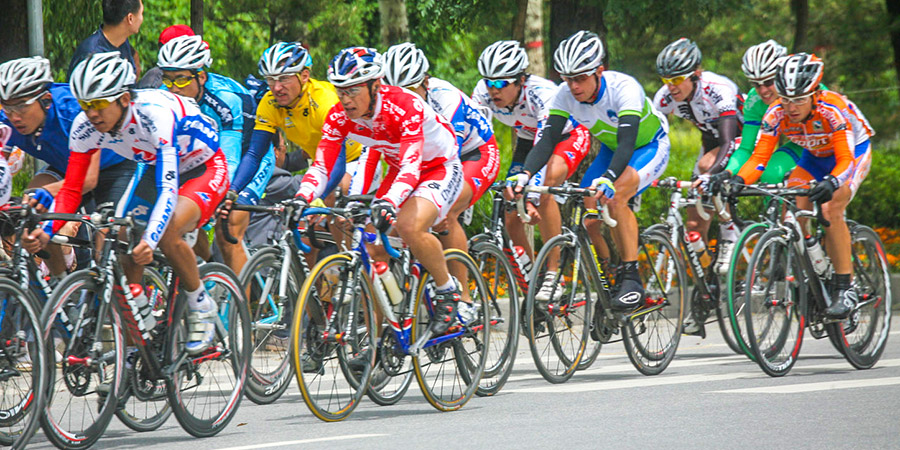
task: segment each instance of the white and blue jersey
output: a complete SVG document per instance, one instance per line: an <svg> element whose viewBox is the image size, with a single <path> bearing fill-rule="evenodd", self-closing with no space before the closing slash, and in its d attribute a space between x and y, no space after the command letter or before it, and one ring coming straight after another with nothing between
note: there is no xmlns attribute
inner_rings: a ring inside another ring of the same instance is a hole
<svg viewBox="0 0 900 450"><path fill-rule="evenodd" d="M479 110L471 99L466 96L463 92L448 82L431 76L428 80L427 95L427 102L433 109L449 121L453 127L460 149L460 156L477 151L493 137L493 131L490 122Z"/></svg>

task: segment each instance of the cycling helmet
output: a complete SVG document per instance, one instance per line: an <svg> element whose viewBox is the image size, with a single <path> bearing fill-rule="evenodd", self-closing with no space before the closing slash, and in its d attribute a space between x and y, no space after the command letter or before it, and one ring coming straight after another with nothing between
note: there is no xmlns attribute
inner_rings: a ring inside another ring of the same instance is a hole
<svg viewBox="0 0 900 450"><path fill-rule="evenodd" d="M799 53L786 57L778 67L775 78L775 84L776 90L780 96L791 98L803 97L813 93L817 90L823 75L824 64L821 59L813 54Z"/></svg>
<svg viewBox="0 0 900 450"><path fill-rule="evenodd" d="M514 77L525 71L529 64L528 58L524 48L521 47L518 41L509 40L507 41L498 41L485 48L481 54L478 61L478 69L481 75L486 78L507 78Z"/></svg>
<svg viewBox="0 0 900 450"><path fill-rule="evenodd" d="M571 76L591 72L603 64L604 47L599 37L594 33L587 31L580 31L562 41L554 53L554 68L560 75Z"/></svg>
<svg viewBox="0 0 900 450"><path fill-rule="evenodd" d="M328 80L336 87L345 87L379 79L385 74L381 56L374 48L358 47L350 47L342 50L334 57L329 66L327 74Z"/></svg>
<svg viewBox="0 0 900 450"><path fill-rule="evenodd" d="M312 59L308 51L304 48L300 42L280 42L265 50L259 60L258 64L259 72L263 77L276 76L283 74L299 73L313 64Z"/></svg>
<svg viewBox="0 0 900 450"><path fill-rule="evenodd" d="M743 72L748 79L752 81L762 81L774 77L777 70L777 65L780 59L787 54L787 49L779 44L775 41L771 39L763 43L756 45L750 47L745 53L742 60L742 68Z"/></svg>
<svg viewBox="0 0 900 450"><path fill-rule="evenodd" d="M656 63L658 74L663 77L670 77L687 74L695 70L701 62L702 58L701 52L695 43L686 38L681 38L669 44L659 53Z"/></svg>
<svg viewBox="0 0 900 450"><path fill-rule="evenodd" d="M49 83L54 82L48 59L38 56L26 58L15 59L0 65L0 100L8 100L32 95L46 89Z"/></svg>
<svg viewBox="0 0 900 450"><path fill-rule="evenodd" d="M201 70L205 67L208 67L212 62L209 45L198 35L176 37L162 46L158 54L158 61L157 65L164 70Z"/></svg>
<svg viewBox="0 0 900 450"><path fill-rule="evenodd" d="M77 64L72 72L69 83L73 94L78 100L89 100L114 96L128 91L134 84L136 80L134 69L131 63L121 57L119 51L92 54L86 59Z"/></svg>
<svg viewBox="0 0 900 450"><path fill-rule="evenodd" d="M422 82L429 68L429 63L423 52L412 43L407 42L395 45L389 48L383 55L384 73L385 83L392 85L402 87L417 85Z"/></svg>

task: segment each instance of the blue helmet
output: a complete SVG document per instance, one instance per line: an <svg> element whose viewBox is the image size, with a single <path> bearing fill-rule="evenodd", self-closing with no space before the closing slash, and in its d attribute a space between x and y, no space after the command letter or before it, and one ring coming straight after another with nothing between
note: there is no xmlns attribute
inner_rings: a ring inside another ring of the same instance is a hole
<svg viewBox="0 0 900 450"><path fill-rule="evenodd" d="M304 48L300 42L280 42L265 50L258 62L259 73L264 77L275 76L283 74L299 73L313 64L312 59L308 51Z"/></svg>
<svg viewBox="0 0 900 450"><path fill-rule="evenodd" d="M379 79L383 76L384 70L381 56L374 48L358 47L350 47L342 50L334 57L329 66L327 75L330 82L337 87L344 87L358 84L372 80Z"/></svg>

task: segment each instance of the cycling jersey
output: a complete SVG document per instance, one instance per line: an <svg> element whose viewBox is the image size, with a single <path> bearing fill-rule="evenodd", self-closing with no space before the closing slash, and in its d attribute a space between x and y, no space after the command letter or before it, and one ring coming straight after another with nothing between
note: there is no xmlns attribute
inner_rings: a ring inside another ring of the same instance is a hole
<svg viewBox="0 0 900 450"><path fill-rule="evenodd" d="M522 86L519 97L514 104L509 107L501 108L497 107L492 100L484 80L479 81L472 96L475 104L485 108L491 112L492 117L506 125L514 128L518 137L536 142L539 134L550 113L550 103L558 89L557 85L551 81L535 75L529 75ZM563 133L568 133L577 124L569 123Z"/></svg>
<svg viewBox="0 0 900 450"><path fill-rule="evenodd" d="M382 155L390 168L386 179L394 179L384 195L380 196L399 208L418 185L423 172L443 166L449 161L455 161L458 169L458 145L451 125L418 96L399 87L382 85L376 95L372 119L349 120L340 103L335 104L322 127L323 137L319 144L315 161L305 176L298 195L310 201L322 195L331 172L341 152L341 144L347 137L368 147L360 158L359 166L350 189L351 193L369 192L379 161Z"/></svg>
<svg viewBox="0 0 900 450"><path fill-rule="evenodd" d="M286 139L299 146L311 159L315 159L317 146L322 137L322 127L332 106L339 102L333 86L329 82L309 79L303 87L299 97L291 107L280 107L271 91L265 93L256 110L256 123L252 139L254 141L249 150L242 159L233 180L233 188L238 191L243 189L257 171L263 154L268 148L277 129L284 131ZM360 144L347 142L347 161L353 161L359 157L361 150Z"/></svg>
<svg viewBox="0 0 900 450"><path fill-rule="evenodd" d="M834 165L830 172L834 176L842 183L848 182L852 174L857 156L855 152L857 145L869 140L874 132L866 119L854 104L838 93L827 91L821 91L813 97L815 102L810 117L800 123L790 122L779 99L772 104L763 118L759 138L753 154L738 173L747 183L753 183L758 180L777 144L779 136L783 135L804 149L804 157L809 156L819 158L834 159Z"/></svg>
<svg viewBox="0 0 900 450"><path fill-rule="evenodd" d="M52 102L46 110L46 114L43 126L39 133L23 136L15 130L5 113L0 109L0 123L8 125L12 128L12 133L6 145L12 147L18 147L28 154L45 162L59 173L65 174L68 165L69 153L69 135L73 121L81 112L81 108L72 93L68 84L57 83L52 84L49 91L52 95ZM104 150L101 155L100 168L106 168L126 160L110 150Z"/></svg>
<svg viewBox="0 0 900 450"><path fill-rule="evenodd" d="M137 90L129 108L125 111L121 128L113 134L98 132L82 112L74 121L70 137L71 148L70 169L53 206L54 212L73 213L81 201L81 192L91 155L99 149L109 149L124 157L151 165L156 165L155 172L158 196L142 239L155 249L166 228L177 201L180 175L202 165L219 153L218 135L212 120L203 116L197 103L190 99L161 90ZM227 167L223 164L216 167L222 172L209 186L210 190L223 196L228 187ZM57 232L62 223L50 225L49 232Z"/></svg>
<svg viewBox="0 0 900 450"><path fill-rule="evenodd" d="M453 127L460 145L460 154L464 155L471 152L477 151L494 136L490 123L478 109L470 98L461 91L448 82L434 77L429 77L426 100L431 107L449 121Z"/></svg>
<svg viewBox="0 0 900 450"><path fill-rule="evenodd" d="M737 85L727 78L708 71L703 71L695 84L693 97L685 101L674 101L667 85L663 85L657 92L652 103L656 109L664 114L674 114L693 123L701 132L704 136L704 146L707 151L719 145L719 134L718 123L720 117L737 116L739 122L743 121L741 110L742 100Z"/></svg>
<svg viewBox="0 0 900 450"><path fill-rule="evenodd" d="M12 189L12 181L11 172L8 167L6 159L0 154L0 205L6 205L10 198Z"/></svg>

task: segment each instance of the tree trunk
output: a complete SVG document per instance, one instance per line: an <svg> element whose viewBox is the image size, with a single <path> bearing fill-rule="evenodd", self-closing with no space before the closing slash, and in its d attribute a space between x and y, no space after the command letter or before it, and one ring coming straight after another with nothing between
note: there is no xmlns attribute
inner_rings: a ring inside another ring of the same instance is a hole
<svg viewBox="0 0 900 450"><path fill-rule="evenodd" d="M528 0L527 4L525 24L525 38L524 43L529 60L529 72L545 78L547 74L544 54L543 33L543 0Z"/></svg>
<svg viewBox="0 0 900 450"><path fill-rule="evenodd" d="M381 22L381 32L382 44L386 47L409 40L408 20L405 0L379 0L379 7Z"/></svg>
<svg viewBox="0 0 900 450"><path fill-rule="evenodd" d="M0 0L0 10L7 12L0 16L0 30L3 30L3 42L0 46L0 63L13 59L28 56L27 4L26 0Z"/></svg>
<svg viewBox="0 0 900 450"><path fill-rule="evenodd" d="M809 15L809 5L808 0L791 0L791 7L796 19L795 26L794 44L792 50L793 53L801 52L806 50L807 31Z"/></svg>
<svg viewBox="0 0 900 450"><path fill-rule="evenodd" d="M891 43L893 51L894 59L895 75L900 83L900 0L885 0L886 5L889 18L888 22L889 26Z"/></svg>
<svg viewBox="0 0 900 450"><path fill-rule="evenodd" d="M512 39L521 42L523 42L525 38L525 29L528 0L517 0L517 12L515 20L513 24Z"/></svg>
<svg viewBox="0 0 900 450"><path fill-rule="evenodd" d="M562 40L581 30L591 31L597 33L606 45L605 37L607 32L604 20L604 12L607 0L595 0L591 1L581 0L552 0L550 12L550 28L549 33L550 39L548 51L554 51ZM559 76L551 67L548 71L550 76L555 79ZM609 53L607 48L604 64L608 66L608 57ZM577 14L572 14L572 11L577 11Z"/></svg>
<svg viewBox="0 0 900 450"><path fill-rule="evenodd" d="M204 16L203 11L203 0L190 0L191 12L191 27L195 34L202 35L203 33L203 20Z"/></svg>

